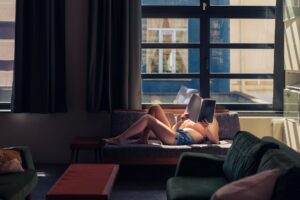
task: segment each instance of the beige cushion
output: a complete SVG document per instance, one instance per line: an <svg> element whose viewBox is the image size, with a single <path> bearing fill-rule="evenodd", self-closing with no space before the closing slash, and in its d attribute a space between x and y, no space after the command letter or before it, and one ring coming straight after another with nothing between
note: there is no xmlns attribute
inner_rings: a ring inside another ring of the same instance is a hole
<svg viewBox="0 0 300 200"><path fill-rule="evenodd" d="M20 153L18 151L7 149L1 149L0 152L0 173L5 173L20 172L24 171L23 167L22 166L22 162Z"/></svg>
<svg viewBox="0 0 300 200"><path fill-rule="evenodd" d="M279 174L279 169L271 169L273 170L268 170L258 173L254 175L243 178L225 185L216 191L211 198L211 200L264 200L268 200L271 198L274 186L277 178Z"/></svg>

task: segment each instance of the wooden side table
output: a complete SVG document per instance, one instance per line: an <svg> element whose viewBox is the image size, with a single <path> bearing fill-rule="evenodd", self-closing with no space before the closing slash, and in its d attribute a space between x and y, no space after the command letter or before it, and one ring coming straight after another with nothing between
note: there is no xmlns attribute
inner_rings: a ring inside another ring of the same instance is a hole
<svg viewBox="0 0 300 200"><path fill-rule="evenodd" d="M71 162L78 162L79 155L79 151L82 150L89 150L94 151L95 162L99 162L100 161L101 149L101 138L99 137L88 137L78 136L73 139L70 145L71 151Z"/></svg>
<svg viewBox="0 0 300 200"><path fill-rule="evenodd" d="M119 165L107 164L71 164L64 173L51 188L46 195L46 200L108 200L110 196L119 168Z"/></svg>

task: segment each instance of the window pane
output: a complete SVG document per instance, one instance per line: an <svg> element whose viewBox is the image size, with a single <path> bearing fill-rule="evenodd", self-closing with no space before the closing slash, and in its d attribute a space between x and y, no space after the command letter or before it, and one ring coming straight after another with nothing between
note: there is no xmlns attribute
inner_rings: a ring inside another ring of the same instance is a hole
<svg viewBox="0 0 300 200"><path fill-rule="evenodd" d="M200 83L199 80L193 79L144 79L143 81L142 79L142 84L143 92L142 103L151 104L158 104L162 103L175 104L186 104L193 93L195 93L199 94Z"/></svg>
<svg viewBox="0 0 300 200"><path fill-rule="evenodd" d="M211 95L212 98L217 100L218 103L243 103L264 104L273 104L273 79L242 79L244 80L236 79L212 79L210 83Z"/></svg>
<svg viewBox="0 0 300 200"><path fill-rule="evenodd" d="M293 70L297 71L300 70L300 36L299 38L300 32L300 18L295 19L284 22L285 29L284 40L284 61L285 69L288 70Z"/></svg>
<svg viewBox="0 0 300 200"><path fill-rule="evenodd" d="M233 19L215 18L210 20L210 42L213 43L274 43L275 37L275 19Z"/></svg>
<svg viewBox="0 0 300 200"><path fill-rule="evenodd" d="M211 5L216 6L275 6L276 4L276 0L211 0Z"/></svg>
<svg viewBox="0 0 300 200"><path fill-rule="evenodd" d="M200 20L192 18L185 18L181 19L177 18L173 19L174 18L143 18L142 21L142 42L145 43L199 43L200 39Z"/></svg>
<svg viewBox="0 0 300 200"><path fill-rule="evenodd" d="M213 73L273 73L274 65L274 49L211 49L210 66L210 71Z"/></svg>
<svg viewBox="0 0 300 200"><path fill-rule="evenodd" d="M200 4L200 0L142 0L142 5L168 5L183 6L181 5L188 6L199 6Z"/></svg>
<svg viewBox="0 0 300 200"><path fill-rule="evenodd" d="M142 49L142 73L194 73L200 71L200 49Z"/></svg>
<svg viewBox="0 0 300 200"><path fill-rule="evenodd" d="M15 1L17 0L1 0L0 3L0 21L5 22L15 21Z"/></svg>
<svg viewBox="0 0 300 200"><path fill-rule="evenodd" d="M11 101L12 88L13 76L14 50L14 37L15 12L15 0L1 0L0 3L0 103L6 103Z"/></svg>
<svg viewBox="0 0 300 200"><path fill-rule="evenodd" d="M285 0L284 3L284 21L287 20L292 19L296 17L300 16L300 0Z"/></svg>

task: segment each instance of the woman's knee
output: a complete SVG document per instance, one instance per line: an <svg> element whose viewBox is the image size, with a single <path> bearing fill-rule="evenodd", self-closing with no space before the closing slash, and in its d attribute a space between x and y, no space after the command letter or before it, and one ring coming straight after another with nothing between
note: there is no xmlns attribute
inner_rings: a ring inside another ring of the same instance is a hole
<svg viewBox="0 0 300 200"><path fill-rule="evenodd" d="M162 109L160 105L153 105L149 108L148 113L152 115L155 113L162 111Z"/></svg>
<svg viewBox="0 0 300 200"><path fill-rule="evenodd" d="M142 118L143 120L147 122L148 126L150 124L152 124L157 121L156 120L151 114L145 114Z"/></svg>

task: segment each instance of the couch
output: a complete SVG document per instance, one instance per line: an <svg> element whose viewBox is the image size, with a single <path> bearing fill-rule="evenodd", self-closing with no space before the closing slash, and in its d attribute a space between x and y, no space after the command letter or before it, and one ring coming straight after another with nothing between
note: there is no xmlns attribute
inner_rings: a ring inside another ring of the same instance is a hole
<svg viewBox="0 0 300 200"><path fill-rule="evenodd" d="M208 143L204 144L184 145L176 146L178 145L165 145L155 138L151 138L149 144L130 144L126 143L121 145L115 145L105 144L102 148L102 160L109 163L128 164L167 164L174 165L176 164L181 153L186 152L194 152L211 153L225 155L227 151L230 147L234 136L240 129L239 118L237 112L228 112L224 113L217 113L216 117L219 123L220 144L212 144ZM112 115L110 137L116 136L125 130L145 113L141 112L127 111L114 111ZM175 124L176 120L176 116L172 113L166 113L171 125Z"/></svg>
<svg viewBox="0 0 300 200"><path fill-rule="evenodd" d="M300 194L300 154L282 143L271 137L264 137L260 139L245 131L241 131L236 134L230 149L226 155L218 155L198 153L183 153L177 166L175 176L169 179L167 183L167 196L168 200L209 200L217 190L231 182L242 179L266 170L275 169L279 169L280 174L276 180L271 199L274 200L288 200L297 199Z"/></svg>
<svg viewBox="0 0 300 200"><path fill-rule="evenodd" d="M9 149L20 151L22 160L22 165L24 169L24 172L8 173L0 174L0 200L19 200L30 199L30 195L37 183L37 175L29 148L24 146L21 146L17 147L10 147Z"/></svg>

